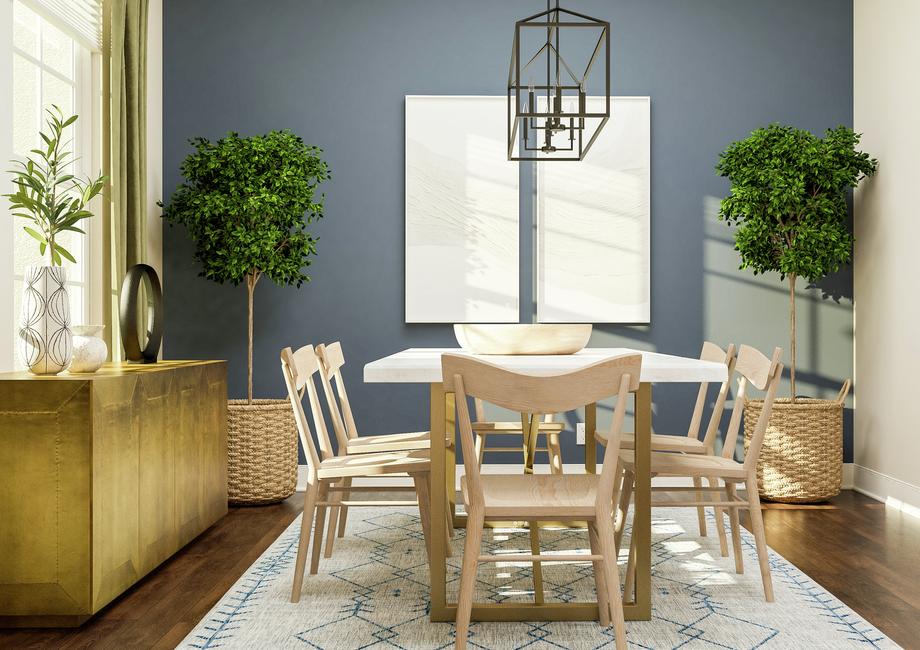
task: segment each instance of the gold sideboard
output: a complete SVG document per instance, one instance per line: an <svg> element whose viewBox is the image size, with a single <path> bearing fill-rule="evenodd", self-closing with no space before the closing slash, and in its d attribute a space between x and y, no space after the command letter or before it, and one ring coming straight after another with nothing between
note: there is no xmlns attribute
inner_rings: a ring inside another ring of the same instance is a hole
<svg viewBox="0 0 920 650"><path fill-rule="evenodd" d="M222 361L167 361L148 365L108 365L95 374L40 377L25 373L0 374L0 626L78 626L227 513L226 364Z"/></svg>

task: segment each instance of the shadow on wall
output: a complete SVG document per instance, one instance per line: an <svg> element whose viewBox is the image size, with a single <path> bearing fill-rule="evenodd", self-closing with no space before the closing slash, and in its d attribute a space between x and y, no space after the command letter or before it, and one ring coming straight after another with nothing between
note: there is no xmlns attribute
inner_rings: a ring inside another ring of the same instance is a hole
<svg viewBox="0 0 920 650"><path fill-rule="evenodd" d="M739 257L735 249L732 229L718 219L720 198L706 195L703 200L703 254L704 274L703 337L725 347L729 342L750 344L768 354L777 345L784 349L788 366L789 330L789 299L786 287L775 274L755 276L747 270L739 269ZM851 305L852 287L848 271L844 269L816 287L800 288L796 295L798 314L798 356L797 381L799 394L828 399L835 397L843 381L853 374L852 348L854 336ZM648 326L625 326L612 331L595 327L590 343L592 347L624 347L655 351ZM845 462L852 460L852 393L844 413ZM609 427L613 406L612 401L598 404L598 429ZM487 404L486 415L487 419L517 421L518 415ZM562 415L570 433L585 417L582 409ZM681 424L677 427L658 432L684 435L687 429L677 413L672 420ZM704 423L708 418L718 390L718 386L710 386ZM724 436L733 403L730 397L720 429ZM633 430L633 410L629 408L623 430ZM778 395L789 396L788 369ZM513 462L510 456L495 456L490 462ZM509 437L502 443L519 448L519 439ZM687 426L690 418L690 405L685 411ZM738 447L739 459L743 451L743 438ZM658 405L653 403L653 413L658 414ZM666 400L669 409L677 406Z"/></svg>

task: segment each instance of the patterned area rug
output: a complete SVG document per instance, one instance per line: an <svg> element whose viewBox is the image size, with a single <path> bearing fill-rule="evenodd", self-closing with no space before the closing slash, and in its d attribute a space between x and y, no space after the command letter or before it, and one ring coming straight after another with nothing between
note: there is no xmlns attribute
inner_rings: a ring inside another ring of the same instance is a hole
<svg viewBox="0 0 920 650"><path fill-rule="evenodd" d="M454 625L428 621L428 570L417 512L407 508L357 509L350 511L346 537L336 541L334 558L322 560L318 575L306 577L301 603L291 604L289 600L300 520L295 521L219 602L181 644L182 648L307 648L326 649L389 648L452 648ZM770 553L777 602L764 602L753 538L744 530L745 574L736 575L732 558L721 558L712 526L709 537L699 538L694 509L655 509L653 521L653 620L627 623L629 648L894 648L898 646L778 554ZM592 623L472 623L469 647L495 649L516 648L586 648L613 647L613 631ZM476 600L498 602L532 599L531 565L499 564L480 567ZM546 600L569 602L595 599L592 569L588 562L544 565ZM484 536L484 551L529 553L529 535L518 529L493 529ZM585 530L567 529L540 533L544 552L579 550L588 553ZM455 556L450 562L449 600L456 600L463 532L454 541ZM621 564L625 566L625 543Z"/></svg>

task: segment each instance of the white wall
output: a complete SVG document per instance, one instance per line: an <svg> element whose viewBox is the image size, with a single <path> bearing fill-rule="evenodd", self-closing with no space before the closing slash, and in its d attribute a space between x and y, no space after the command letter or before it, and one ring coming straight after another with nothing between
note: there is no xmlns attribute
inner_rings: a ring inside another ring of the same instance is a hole
<svg viewBox="0 0 920 650"><path fill-rule="evenodd" d="M863 134L862 148L880 160L879 173L861 186L856 195L855 310L855 362L857 401L855 411L855 488L893 504L920 508L920 414L917 396L920 359L920 275L917 259L920 242L920 215L917 189L920 182L920 136L916 125L920 112L920 0L854 0L854 127Z"/></svg>
<svg viewBox="0 0 920 650"><path fill-rule="evenodd" d="M147 263L155 269L163 284L163 263L161 210L156 203L163 199L163 0L150 0L148 7L147 76L146 126L147 170L146 186L147 202ZM163 358L165 345L161 345L158 357Z"/></svg>
<svg viewBox="0 0 920 650"><path fill-rule="evenodd" d="M150 0L148 11L147 78L147 177L146 181L148 222L147 235L148 263L155 268L162 280L162 228L161 209L155 204L162 199L163 156L163 0Z"/></svg>

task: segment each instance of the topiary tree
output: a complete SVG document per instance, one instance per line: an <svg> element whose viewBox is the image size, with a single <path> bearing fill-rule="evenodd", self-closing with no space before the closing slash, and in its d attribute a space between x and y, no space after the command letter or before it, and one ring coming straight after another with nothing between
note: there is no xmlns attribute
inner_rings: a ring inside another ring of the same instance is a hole
<svg viewBox="0 0 920 650"><path fill-rule="evenodd" d="M331 177L328 165L319 157L323 150L305 144L302 139L289 131L273 131L263 136L242 137L232 132L214 143L202 137L190 140L196 150L182 162L181 171L186 180L174 192L162 215L168 222L184 226L195 243L195 259L201 266L200 275L219 283L246 284L248 304L248 350L247 399L251 405L253 394L253 311L255 286L264 275L277 285L300 285L311 278L304 272L316 250L317 238L307 229L307 225L323 216L323 194L316 200L317 185Z"/></svg>
<svg viewBox="0 0 920 650"><path fill-rule="evenodd" d="M792 401L795 402L796 326L795 293L797 279L802 276L812 285L850 261L854 239L847 225L847 192L877 170L877 161L856 148L861 137L845 126L827 130L823 139L801 129L774 124L754 131L748 138L732 144L721 154L716 171L731 181L731 192L721 203L719 218L736 227L735 248L741 255L740 269L749 268L756 274L777 271L782 279L788 279L790 303L790 372Z"/></svg>

